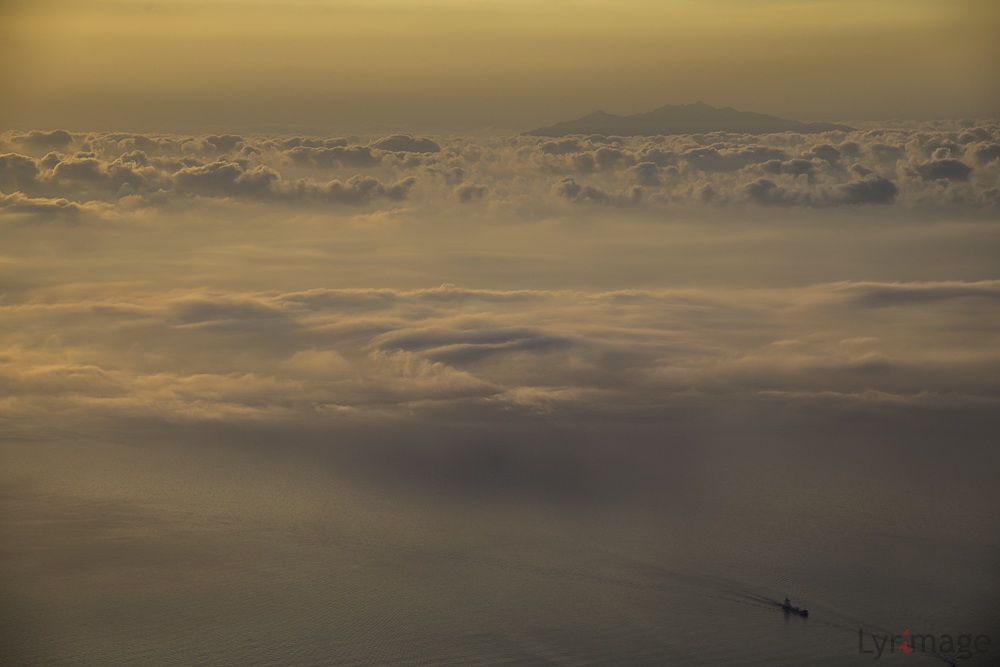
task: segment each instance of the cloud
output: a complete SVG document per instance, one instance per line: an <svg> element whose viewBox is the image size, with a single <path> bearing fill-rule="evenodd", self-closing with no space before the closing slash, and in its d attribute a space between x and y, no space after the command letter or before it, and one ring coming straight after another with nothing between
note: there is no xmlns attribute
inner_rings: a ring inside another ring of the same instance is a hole
<svg viewBox="0 0 1000 667"><path fill-rule="evenodd" d="M566 139L541 142L538 146L541 151L548 154L557 155L566 155L566 154L583 152L584 146L578 138L568 138Z"/></svg>
<svg viewBox="0 0 1000 667"><path fill-rule="evenodd" d="M801 155L802 158L808 160L813 158L817 158L825 161L831 164L836 164L843 153L835 147L829 144L817 144Z"/></svg>
<svg viewBox="0 0 1000 667"><path fill-rule="evenodd" d="M369 146L350 146L319 147L297 146L288 150L284 154L293 162L299 165L325 168L342 167L374 167L382 162L381 154L375 154Z"/></svg>
<svg viewBox="0 0 1000 667"><path fill-rule="evenodd" d="M755 203L767 206L793 206L798 205L809 206L815 203L812 193L792 188L787 188L777 185L772 179L760 178L743 186L743 190L749 199Z"/></svg>
<svg viewBox="0 0 1000 667"><path fill-rule="evenodd" d="M79 218L89 208L61 198L56 199L44 198L29 198L19 192L9 195L5 195L0 191L0 210L6 213L41 221L58 220L76 222Z"/></svg>
<svg viewBox="0 0 1000 667"><path fill-rule="evenodd" d="M432 140L427 138L414 138L408 135L400 134L396 134L379 140L373 143L373 147L383 150L393 152L430 153L437 153L441 151L440 145Z"/></svg>
<svg viewBox="0 0 1000 667"><path fill-rule="evenodd" d="M892 181L878 176L868 176L860 180L835 186L832 190L818 190L814 192L779 186L773 180L761 178L742 187L750 200L758 204L772 206L793 206L797 205L823 207L827 206L865 204L891 204L898 193L898 188Z"/></svg>
<svg viewBox="0 0 1000 667"><path fill-rule="evenodd" d="M306 137L295 137L278 142L283 149L291 149L300 146L310 148L324 148L345 147L349 145L349 141L343 138L327 139L318 139Z"/></svg>
<svg viewBox="0 0 1000 667"><path fill-rule="evenodd" d="M719 144L708 147L692 149L681 154L680 158L693 167L700 170L710 172L727 172L736 171L752 164L756 164L774 160L783 160L788 157L783 149L771 147L754 145L748 146L728 146L724 144Z"/></svg>
<svg viewBox="0 0 1000 667"><path fill-rule="evenodd" d="M63 130L55 130L50 132L38 131L33 131L26 134L12 136L10 140L36 150L42 150L61 149L72 143L73 137L70 133Z"/></svg>
<svg viewBox="0 0 1000 667"><path fill-rule="evenodd" d="M90 145L107 143L122 151L131 151L138 150L148 154L163 153L179 153L182 149L182 142L172 137L152 137L136 134L111 133L90 139Z"/></svg>
<svg viewBox="0 0 1000 667"><path fill-rule="evenodd" d="M40 170L35 160L32 158L16 154L0 155L0 192L13 192L17 191L31 193L38 187L38 178L40 174Z"/></svg>
<svg viewBox="0 0 1000 667"><path fill-rule="evenodd" d="M1000 456L993 443L1000 413L1000 283L995 276L996 216L986 199L998 186L999 164L973 157L987 139L959 143L965 128L904 123L906 135L726 136L583 138L547 150L540 139L517 137L432 137L438 153L387 152L373 144L382 137L319 138L242 134L228 152L201 136L78 134L67 150L13 150L0 161L6 190L0 196L0 421L12 476L29 475L64 494L74 518L87 497L112 492L168 511L175 501L212 515L176 540L182 552L202 536L228 530L215 510L252 518L285 546L293 539L320 556L340 546L416 546L459 566L466 524L511 525L511 540L492 540L514 555L514 578L523 579L523 550L507 548L548 536L608 533L608 545L644 525L680 544L669 513L679 506L699 536L711 524L700 508L768 514L757 495L800 511L835 505L828 490L850 497L862 474L875 494L905 482L922 499L951 465L958 490L982 513L944 531L982 532ZM909 170L941 158L975 165L965 181L927 181ZM745 491L748 478L797 485L784 499ZM875 141L900 145L904 153L891 164L878 162L868 148ZM727 169L703 169L681 156L708 147ZM589 530L601 507L622 507L603 526ZM83 542L122 545L121 530L99 541L89 529ZM738 515L716 532L754 529ZM382 158L366 167L342 157L351 154ZM918 505L913 526L926 531L925 505ZM196 562L195 584L217 577ZM144 552L134 573L149 581ZM250 505L226 494L243 486ZM163 536L142 519L134 530ZM359 526L354 536L341 528L345 517ZM486 542L473 534L477 564ZM188 511L166 513L190 526ZM317 494L296 484L315 479ZM233 520L240 535L255 527ZM778 460L781 474L762 474Z"/></svg>
<svg viewBox="0 0 1000 667"><path fill-rule="evenodd" d="M434 329L418 331L402 335L392 335L380 337L379 348L385 350L419 351L430 360L459 366L476 362L496 355L518 353L545 353L568 348L575 343L571 338L549 334L533 328L518 327L514 328L484 329L461 331Z"/></svg>
<svg viewBox="0 0 1000 667"><path fill-rule="evenodd" d="M880 401L933 401L952 392L995 402L1000 356L989 343L990 331L969 327L976 319L1000 317L1000 282L832 283L790 290L686 289L599 291L472 290L451 285L419 290L372 289L247 292L221 290L98 294L99 286L36 291L32 299L0 304L0 386L19 395L17 410L86 410L94 414L149 413L185 420L266 421L297 418L324 421L326 405L374 415L447 410L457 415L500 416L511 410L575 416L652 414L669 408L716 404L722 396L751 406L762 392L815 397L826 393L832 406L843 400L866 404L865 391L877 391ZM919 324L942 313L934 338L919 334ZM0 415L12 407L0 400ZM58 322L59 340L50 336Z"/></svg>
<svg viewBox="0 0 1000 667"><path fill-rule="evenodd" d="M973 169L959 160L949 159L940 159L913 166L913 171L925 181L944 179L955 181L967 181Z"/></svg>
<svg viewBox="0 0 1000 667"><path fill-rule="evenodd" d="M861 153L861 147L859 143L855 141L844 141L839 145L839 149L842 153L842 154L850 157L857 158Z"/></svg>
<svg viewBox="0 0 1000 667"><path fill-rule="evenodd" d="M170 304L171 318L185 325L196 324L202 324L207 322L261 320L280 318L285 317L281 310L253 299L238 299L222 297L211 298L199 297L192 297L179 300Z"/></svg>
<svg viewBox="0 0 1000 667"><path fill-rule="evenodd" d="M556 185L555 190L557 194L570 200L575 199L583 192L583 186L579 185L573 178L564 178Z"/></svg>
<svg viewBox="0 0 1000 667"><path fill-rule="evenodd" d="M280 195L282 181L281 176L276 170L263 166L250 167L245 163L220 161L206 165L185 168L176 173L173 178L175 184L183 190L209 196L244 196L254 198L270 198Z"/></svg>
<svg viewBox="0 0 1000 667"><path fill-rule="evenodd" d="M423 350L460 344L483 345L498 345L523 340L536 339L542 336L538 329L520 327L518 328L459 330L426 329L400 336L383 337L379 347L386 350L400 349L408 351Z"/></svg>
<svg viewBox="0 0 1000 667"><path fill-rule="evenodd" d="M264 166L251 167L239 162L220 162L207 165L183 169L174 176L175 185L183 191L206 196L232 196L275 201L310 201L347 204L363 204L378 198L386 198L393 201L404 200L416 179L410 176L392 184L386 184L370 176L355 176L345 181L335 180L327 182L304 180L293 182L284 181L279 172Z"/></svg>
<svg viewBox="0 0 1000 667"><path fill-rule="evenodd" d="M716 193L715 190L709 182L698 187L695 193L696 200L706 204L711 202L715 197Z"/></svg>
<svg viewBox="0 0 1000 667"><path fill-rule="evenodd" d="M568 200L580 203L589 203L613 206L627 206L637 204L641 201L643 194L643 189L637 185L627 192L618 192L610 193L600 188L590 185L580 185L571 177L566 177L554 185L554 193Z"/></svg>
<svg viewBox="0 0 1000 667"><path fill-rule="evenodd" d="M975 283L961 283L957 282L917 284L860 284L840 288L842 293L850 294L854 302L865 307L874 307L909 306L958 299L977 299L1000 300L1000 281L983 281Z"/></svg>
<svg viewBox="0 0 1000 667"><path fill-rule="evenodd" d="M761 178L742 187L751 200L759 204L768 205L784 205L794 203L792 198L790 198L786 189L778 186L770 179Z"/></svg>
<svg viewBox="0 0 1000 667"><path fill-rule="evenodd" d="M397 296L396 291L385 289L337 290L318 288L304 292L285 294L280 301L296 304L300 304L312 310L342 310L351 312L360 311L379 310L389 308L396 302Z"/></svg>
<svg viewBox="0 0 1000 667"><path fill-rule="evenodd" d="M898 187L891 181L880 176L866 176L860 180L836 186L836 191L839 195L838 200L845 204L889 204L893 202L899 191Z"/></svg>
<svg viewBox="0 0 1000 667"><path fill-rule="evenodd" d="M573 340L563 337L550 335L528 337L496 343L458 343L438 347L425 352L427 358L433 361L443 362L453 366L460 366L477 362L493 356L520 353L547 353L568 348L573 344Z"/></svg>
<svg viewBox="0 0 1000 667"><path fill-rule="evenodd" d="M799 158L784 162L777 160L770 160L761 165L761 169L766 173L775 174L789 174L793 176L804 175L811 179L815 172L815 166L808 160Z"/></svg>
<svg viewBox="0 0 1000 667"><path fill-rule="evenodd" d="M659 167L666 167L678 164L678 156L672 151L665 151L656 147L645 147L635 154L635 160L642 162L651 162Z"/></svg>
<svg viewBox="0 0 1000 667"><path fill-rule="evenodd" d="M972 151L972 154L977 163L982 165L1000 159L1000 145L993 143L976 146Z"/></svg>
<svg viewBox="0 0 1000 667"><path fill-rule="evenodd" d="M459 201L466 203L476 200L483 199L489 191L488 187L469 183L458 186L455 191Z"/></svg>
<svg viewBox="0 0 1000 667"><path fill-rule="evenodd" d="M394 201L400 201L406 198L409 191L416 181L415 177L408 177L392 184L387 185L370 176L355 176L345 182L337 181L321 184L310 184L298 187L296 192L308 198L331 203L362 204L377 198L384 198Z"/></svg>
<svg viewBox="0 0 1000 667"><path fill-rule="evenodd" d="M905 153L905 148L901 146L891 145L880 143L873 143L867 148L875 160L882 163L892 163L897 161L903 157Z"/></svg>
<svg viewBox="0 0 1000 667"><path fill-rule="evenodd" d="M216 151L221 153L230 151L243 141L241 137L233 135L221 135L223 136L210 135L205 138L204 142L214 147Z"/></svg>
<svg viewBox="0 0 1000 667"><path fill-rule="evenodd" d="M634 158L627 152L620 149L606 147L602 147L594 152L594 160L597 166L602 170L609 170L614 169L620 166L626 166L634 162Z"/></svg>
<svg viewBox="0 0 1000 667"><path fill-rule="evenodd" d="M52 150L42 157L10 153L0 155L0 192L85 204L89 202L116 203L130 210L164 206L196 196L298 205L326 203L385 206L419 193L420 205L447 208L480 200L491 204L481 212L490 216L515 207L542 217L556 213L553 202L560 199L582 204L649 209L705 205L736 207L747 205L822 208L845 205L888 204L907 206L991 207L998 202L994 169L997 154L992 125L955 128L934 124L900 124L911 129L844 132L805 136L789 133L748 137L724 134L659 137L573 137L551 140L529 137L433 138L401 135L367 138L272 137L264 135L152 136L117 133L79 135L75 140L84 149L70 154ZM329 170L335 178L318 174Z"/></svg>
<svg viewBox="0 0 1000 667"><path fill-rule="evenodd" d="M652 162L643 162L629 168L628 171L639 185L656 186L661 184L661 180L659 174L660 170L659 166Z"/></svg>

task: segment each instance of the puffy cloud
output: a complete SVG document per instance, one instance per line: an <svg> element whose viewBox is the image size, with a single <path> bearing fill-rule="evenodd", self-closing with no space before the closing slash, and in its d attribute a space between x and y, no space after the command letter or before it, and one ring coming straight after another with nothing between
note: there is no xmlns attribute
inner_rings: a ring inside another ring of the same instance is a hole
<svg viewBox="0 0 1000 667"><path fill-rule="evenodd" d="M838 146L843 155L856 158L861 154L861 147L859 143L855 141L844 141Z"/></svg>
<svg viewBox="0 0 1000 667"><path fill-rule="evenodd" d="M113 133L93 138L88 142L92 145L107 143L122 151L133 151L138 150L148 154L153 154L163 152L180 152L183 143L172 137L149 137L144 135L132 134Z"/></svg>
<svg viewBox="0 0 1000 667"><path fill-rule="evenodd" d="M229 152L244 140L241 137L232 135L221 135L223 136L210 135L205 138L204 142L214 147L217 152Z"/></svg>
<svg viewBox="0 0 1000 667"><path fill-rule="evenodd" d="M393 201L399 201L405 199L410 189L417 180L413 177L408 177L392 184L383 184L379 180L369 176L355 176L345 182L335 181L322 184L300 184L296 189L297 193L303 194L307 197L331 203L362 204L377 198L386 198Z"/></svg>
<svg viewBox="0 0 1000 667"><path fill-rule="evenodd" d="M466 204L480 199L492 203L483 212L532 208L539 217L556 214L550 194L579 203L652 208L691 205L739 206L748 203L776 206L828 207L837 205L894 203L906 206L996 206L996 131L987 125L953 129L932 124L912 124L912 129L842 132L808 137L791 133L748 137L724 134L659 137L570 137L553 140L521 136L470 139L413 137L408 135L345 138L277 137L232 134L180 137L114 133L78 135L75 140L83 150L72 153L51 151L41 157L14 153L0 154L0 193L80 203L119 201L132 209L161 206L191 196L240 198L261 202L370 204L388 206L417 192L422 206ZM24 135L7 135L7 142Z"/></svg>
<svg viewBox="0 0 1000 667"><path fill-rule="evenodd" d="M0 211L10 214L28 217L39 220L48 220L59 219L69 221L76 221L81 214L86 210L85 206L61 198L57 199L41 198L29 198L19 192L9 195L5 195L0 191Z"/></svg>
<svg viewBox="0 0 1000 667"><path fill-rule="evenodd" d="M590 203L617 206L625 206L637 204L641 201L643 194L642 187L636 186L625 192L608 192L595 186L578 184L571 176L559 181L554 187L554 192L563 198L580 203Z"/></svg>
<svg viewBox="0 0 1000 667"><path fill-rule="evenodd" d="M897 186L890 180L877 176L869 176L859 180L835 186L832 190L821 189L814 191L806 191L782 187L769 179L761 178L742 187L748 198L758 204L773 206L791 206L795 205L818 206L827 206L861 204L889 204L893 202L898 192Z"/></svg>
<svg viewBox="0 0 1000 667"><path fill-rule="evenodd" d="M37 162L32 158L16 154L0 155L0 192L12 192L17 191L32 193L38 185L37 181L40 171Z"/></svg>
<svg viewBox="0 0 1000 667"><path fill-rule="evenodd" d="M349 141L343 138L327 139L318 139L306 137L295 137L278 142L285 149L290 149L298 147L315 148L326 148L345 147L349 145Z"/></svg>
<svg viewBox="0 0 1000 667"><path fill-rule="evenodd" d="M688 150L680 155L681 159L697 169L712 172L716 171L723 172L735 171L752 164L756 164L774 160L783 160L788 157L783 149L758 145L744 146L736 146L714 145L707 147Z"/></svg>
<svg viewBox="0 0 1000 667"><path fill-rule="evenodd" d="M384 198L394 201L404 200L416 179L410 176L392 184L386 184L371 176L355 176L344 181L336 180L325 182L302 180L291 182L283 180L279 172L263 165L251 166L245 162L220 162L182 169L173 176L175 187L180 191L206 196L241 197L264 200L292 202L297 201L310 201L358 205L379 198Z"/></svg>
<svg viewBox="0 0 1000 667"><path fill-rule="evenodd" d="M978 164L985 164L1000 159L1000 144L991 143L978 146L972 150L972 155Z"/></svg>
<svg viewBox="0 0 1000 667"><path fill-rule="evenodd" d="M211 135L182 142L181 149L184 152L190 154L214 155L228 153L244 141L242 137L234 135Z"/></svg>
<svg viewBox="0 0 1000 667"><path fill-rule="evenodd" d="M779 206L794 205L800 203L809 204L809 195L789 190L778 185L770 179L761 178L743 186L743 190L753 202L763 205L775 205Z"/></svg>
<svg viewBox="0 0 1000 667"><path fill-rule="evenodd" d="M607 147L602 147L594 152L594 160L597 166L603 170L610 170L624 164L634 162L634 158L628 153L619 149Z"/></svg>
<svg viewBox="0 0 1000 667"><path fill-rule="evenodd" d="M706 204L712 202L715 197L716 191L709 182L700 186L695 192L695 196L696 200Z"/></svg>
<svg viewBox="0 0 1000 667"><path fill-rule="evenodd" d="M835 164L840 158L842 154L837 148L829 144L818 144L802 154L801 158L808 159L817 158L825 161L831 164Z"/></svg>
<svg viewBox="0 0 1000 667"><path fill-rule="evenodd" d="M437 153L441 151L440 145L432 140L427 138L415 138L408 135L400 134L396 134L379 140L373 143L373 147L383 150L393 152L430 153Z"/></svg>
<svg viewBox="0 0 1000 667"><path fill-rule="evenodd" d="M959 160L949 159L939 159L921 164L913 165L913 171L923 179L927 181L932 180L945 179L955 181L967 181L973 169Z"/></svg>
<svg viewBox="0 0 1000 667"><path fill-rule="evenodd" d="M458 186L455 191L460 201L465 203L481 199L488 193L489 189L485 186L468 183Z"/></svg>
<svg viewBox="0 0 1000 667"><path fill-rule="evenodd" d="M761 165L762 171L773 174L789 174L794 176L805 175L811 179L815 171L813 163L805 159L799 158L784 162L777 160L770 160Z"/></svg>
<svg viewBox="0 0 1000 667"><path fill-rule="evenodd" d="M873 155L874 159L882 163L892 163L902 158L905 153L905 148L901 146L891 145L880 143L873 143L868 148L869 152Z"/></svg>
<svg viewBox="0 0 1000 667"><path fill-rule="evenodd" d="M592 153L579 153L571 156L571 163L573 171L581 173L593 173L598 165Z"/></svg>
<svg viewBox="0 0 1000 667"><path fill-rule="evenodd" d="M650 162L643 162L629 168L628 171L639 185L656 186L661 184L660 175L660 169L657 164Z"/></svg>
<svg viewBox="0 0 1000 667"><path fill-rule="evenodd" d="M576 182L574 178L563 178L555 187L555 192L559 195L568 199L574 199L581 194L583 187Z"/></svg>
<svg viewBox="0 0 1000 667"><path fill-rule="evenodd" d="M539 144L539 148L542 152L555 155L566 155L566 154L583 152L584 146L578 138L568 138L560 140L546 141Z"/></svg>
<svg viewBox="0 0 1000 667"><path fill-rule="evenodd" d="M248 169L246 165L241 163L220 161L206 165L182 169L174 175L174 182L185 191L212 196L247 196L255 198L269 198L280 194L281 176L277 171L264 166L253 167Z"/></svg>
<svg viewBox="0 0 1000 667"><path fill-rule="evenodd" d="M381 163L382 156L373 152L372 148L365 146L349 146L319 147L297 146L285 151L285 155L295 164L325 168L340 167L372 167Z"/></svg>
<svg viewBox="0 0 1000 667"><path fill-rule="evenodd" d="M73 141L73 137L70 133L63 130L55 130L50 132L38 131L34 131L21 135L15 135L10 138L11 141L21 144L33 149L47 150L64 148Z"/></svg>
<svg viewBox="0 0 1000 667"><path fill-rule="evenodd" d="M836 186L840 202L847 204L888 204L893 202L899 190L893 182L880 176L868 176L857 181Z"/></svg>
<svg viewBox="0 0 1000 667"><path fill-rule="evenodd" d="M660 167L666 167L678 164L678 156L672 151L665 151L656 147L647 147L636 153L635 159L641 162L651 162Z"/></svg>

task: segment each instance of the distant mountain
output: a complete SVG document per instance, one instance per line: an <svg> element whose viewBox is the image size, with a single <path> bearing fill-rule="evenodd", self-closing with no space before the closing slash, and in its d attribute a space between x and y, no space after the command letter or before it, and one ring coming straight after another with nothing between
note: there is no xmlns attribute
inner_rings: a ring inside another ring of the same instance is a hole
<svg viewBox="0 0 1000 667"><path fill-rule="evenodd" d="M822 122L805 123L752 112L739 112L730 107L718 109L697 101L693 104L661 107L650 112L621 116L598 111L572 121L563 122L524 133L533 136L558 137L574 134L590 135L643 136L658 135L701 134L719 131L744 134L762 134L792 131L802 133L817 133L836 130L849 131L855 129L848 126Z"/></svg>

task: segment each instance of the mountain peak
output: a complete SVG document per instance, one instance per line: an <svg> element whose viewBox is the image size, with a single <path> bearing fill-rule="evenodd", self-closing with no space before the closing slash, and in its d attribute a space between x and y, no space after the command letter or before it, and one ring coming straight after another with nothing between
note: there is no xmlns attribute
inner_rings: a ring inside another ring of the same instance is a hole
<svg viewBox="0 0 1000 667"><path fill-rule="evenodd" d="M852 131L851 127L829 123L807 123L751 112L741 112L729 107L718 109L699 101L691 104L662 106L650 112L621 116L598 111L572 121L561 122L551 126L530 131L524 134L535 136L560 137L575 134L588 135L592 134L624 136L640 136L694 134L703 134L713 132L725 132L743 134L761 134L786 132L813 133L832 131Z"/></svg>

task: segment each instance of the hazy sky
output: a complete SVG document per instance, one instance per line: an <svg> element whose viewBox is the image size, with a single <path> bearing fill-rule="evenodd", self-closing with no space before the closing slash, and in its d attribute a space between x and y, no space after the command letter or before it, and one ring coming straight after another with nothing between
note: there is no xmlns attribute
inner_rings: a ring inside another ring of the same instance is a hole
<svg viewBox="0 0 1000 667"><path fill-rule="evenodd" d="M999 635L1000 497L1000 136L997 2L357 2L0 2L0 601L0 663L35 666L532 664L857 665L857 627ZM846 121L836 131L541 137L520 133L601 109L622 115L696 101L798 119ZM784 594L814 610L809 621L780 611Z"/></svg>
<svg viewBox="0 0 1000 667"><path fill-rule="evenodd" d="M148 131L249 130L296 131L312 128L342 132L527 130L601 109L613 113L635 113L661 106L699 101L805 120L984 117L1000 110L995 73L1000 62L1000 9L990 1L894 0L641 2L482 0L442 2L303 0L282 1L86 0L76 1L5 2L0 10L3 104L0 126L23 129L48 128Z"/></svg>

